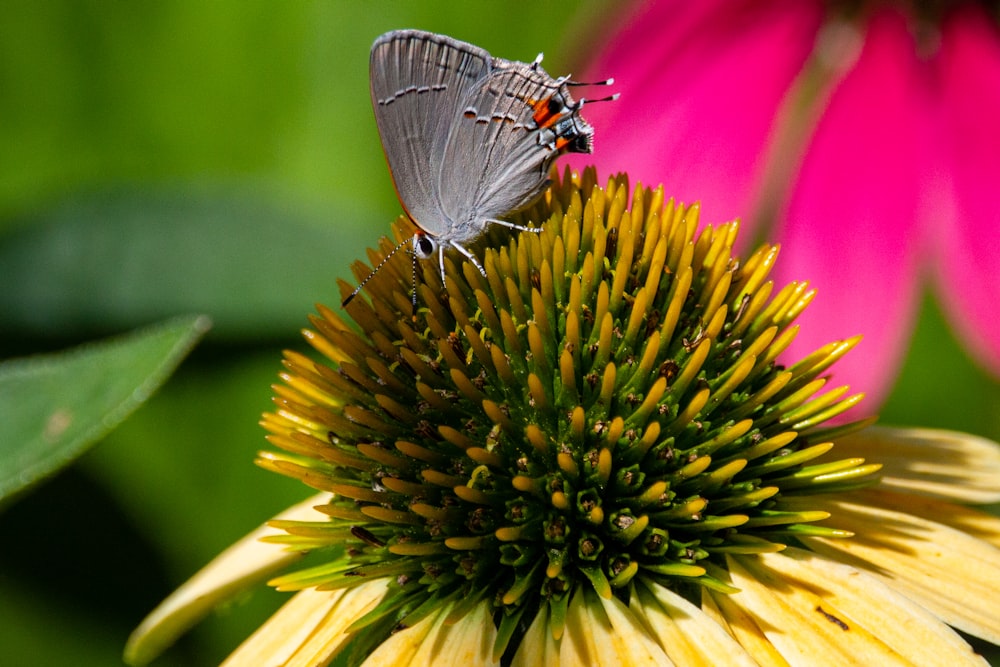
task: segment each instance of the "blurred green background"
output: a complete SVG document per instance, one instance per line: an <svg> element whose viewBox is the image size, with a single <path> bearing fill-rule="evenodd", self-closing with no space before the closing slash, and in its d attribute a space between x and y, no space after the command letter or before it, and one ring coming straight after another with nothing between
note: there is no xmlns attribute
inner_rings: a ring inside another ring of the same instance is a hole
<svg viewBox="0 0 1000 667"><path fill-rule="evenodd" d="M348 265L376 241L399 211L370 110L367 56L373 38L389 29L416 27L453 35L505 57L529 61L542 49L549 72L567 73L593 45L612 3L285 2L11 2L0 7L0 358L55 350L185 313L208 313L216 326L160 393L77 463L0 509L0 645L4 664L118 665L126 636L156 603L224 547L284 507L306 496L308 489L252 466L254 454L264 443L258 415L268 409L283 347L303 349L298 332L316 303L339 304L338 277L351 280ZM929 296L903 372L882 421L954 428L1000 438L1000 385L973 364L955 342ZM214 665L286 598L262 588L213 615L159 661L160 665Z"/></svg>

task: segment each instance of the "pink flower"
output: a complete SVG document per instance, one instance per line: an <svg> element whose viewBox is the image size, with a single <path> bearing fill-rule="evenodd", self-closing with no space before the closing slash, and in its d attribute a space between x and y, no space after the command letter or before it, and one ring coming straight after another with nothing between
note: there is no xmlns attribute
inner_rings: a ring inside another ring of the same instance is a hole
<svg viewBox="0 0 1000 667"><path fill-rule="evenodd" d="M664 183L666 193L684 202L705 201L701 221L715 223L741 217L748 238L775 238L793 250L781 259L775 280L780 285L793 276L808 276L818 295L789 354L797 358L834 336L865 335L857 350L839 363L835 378L867 393L876 407L887 393L904 356L922 288L931 281L953 326L972 354L986 367L1000 374L1000 227L1000 34L983 5L957 2L935 17L920 15L904 3L870 3L866 11L848 15L841 4L816 0L717 0L699 3L668 1L641 3L592 63L582 80L614 76L620 101L589 106L586 117L597 129L596 163L601 174L626 170L645 184Z"/></svg>

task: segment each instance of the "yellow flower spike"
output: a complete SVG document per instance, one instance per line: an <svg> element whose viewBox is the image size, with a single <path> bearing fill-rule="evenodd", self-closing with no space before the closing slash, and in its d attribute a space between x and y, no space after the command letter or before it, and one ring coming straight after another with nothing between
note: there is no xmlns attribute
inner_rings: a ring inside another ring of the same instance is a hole
<svg viewBox="0 0 1000 667"><path fill-rule="evenodd" d="M492 422L500 426L506 431L513 432L516 428L502 406L489 400L484 400L482 403L482 409Z"/></svg>
<svg viewBox="0 0 1000 667"><path fill-rule="evenodd" d="M664 480L660 480L647 487L643 493L635 498L636 506L643 507L659 502L670 486Z"/></svg>
<svg viewBox="0 0 1000 667"><path fill-rule="evenodd" d="M725 378L723 382L713 390L705 406L705 412L710 413L715 407L719 405L748 378L756 362L756 358L752 356L744 359L734 366L728 376L722 376Z"/></svg>
<svg viewBox="0 0 1000 667"><path fill-rule="evenodd" d="M542 490L542 486L538 481L523 475L518 475L512 478L511 483L513 488L523 493L531 493L539 497L544 497Z"/></svg>
<svg viewBox="0 0 1000 667"><path fill-rule="evenodd" d="M586 303L590 303L593 297L593 292L597 287L599 283L598 281L596 260L593 252L587 252L582 260L582 267L579 275L580 277L581 290L580 301Z"/></svg>
<svg viewBox="0 0 1000 667"><path fill-rule="evenodd" d="M529 424L525 430L525 434L528 441L539 454L545 454L548 450L548 442L544 433L537 425Z"/></svg>
<svg viewBox="0 0 1000 667"><path fill-rule="evenodd" d="M769 302L774 286L774 282L768 281L762 284L754 294L742 294L738 302L731 304L731 309L739 315L732 331L733 336L742 338L747 334L750 327L756 323L759 333L772 324L777 323L769 322L761 316L761 312Z"/></svg>
<svg viewBox="0 0 1000 667"><path fill-rule="evenodd" d="M698 449L698 451L709 454L735 441L749 432L754 425L752 420L743 420L723 429L719 434L712 438L705 441Z"/></svg>
<svg viewBox="0 0 1000 667"><path fill-rule="evenodd" d="M629 584L639 571L639 565L637 562L633 561L627 564L622 570L613 576L609 583L614 588L621 588Z"/></svg>
<svg viewBox="0 0 1000 667"><path fill-rule="evenodd" d="M437 452L411 442L399 440L395 444L396 449L412 459L433 465L440 465L446 460L444 456Z"/></svg>
<svg viewBox="0 0 1000 667"><path fill-rule="evenodd" d="M572 354L569 349L564 349L559 357L559 371L560 387L561 391L557 392L558 402L563 405L573 405L578 403L580 399L580 394L576 384L575 369L579 366L575 362Z"/></svg>
<svg viewBox="0 0 1000 667"><path fill-rule="evenodd" d="M682 577L695 578L700 577L706 573L705 567L688 565L681 563L665 563L648 566L645 569L651 573L677 577Z"/></svg>
<svg viewBox="0 0 1000 667"><path fill-rule="evenodd" d="M570 507L570 503L566 494L560 491L552 492L551 498L551 502L554 507L559 510L564 511L568 510Z"/></svg>
<svg viewBox="0 0 1000 667"><path fill-rule="evenodd" d="M582 444L585 435L586 423L586 412L581 406L577 405L572 411L569 417L569 431L574 441L578 444ZM571 469L567 469L567 473L571 470L574 475L579 474L574 462ZM560 467L564 466L564 461L559 460Z"/></svg>
<svg viewBox="0 0 1000 667"><path fill-rule="evenodd" d="M546 354L545 339L541 330L533 320L527 324L527 330L528 348L530 352L532 362L537 364L537 373L545 380L551 378L552 370L555 365L548 360L550 359Z"/></svg>
<svg viewBox="0 0 1000 667"><path fill-rule="evenodd" d="M622 436L624 429L624 420L619 416L611 420L610 424L607 425L607 429L603 436L603 442L611 446L614 446ZM614 368L611 364L608 366Z"/></svg>
<svg viewBox="0 0 1000 667"><path fill-rule="evenodd" d="M785 431L757 444L745 452L747 459L752 460L776 451L788 445L796 439L798 435L796 431Z"/></svg>
<svg viewBox="0 0 1000 667"><path fill-rule="evenodd" d="M748 296L752 298L763 289L770 272L775 264L780 250L779 246L773 246L763 245L754 252L743 265L743 272L744 278L739 287L739 291L734 302L730 305L734 307ZM769 288L766 293L770 292Z"/></svg>
<svg viewBox="0 0 1000 667"><path fill-rule="evenodd" d="M659 351L660 337L657 331L653 331L646 339L643 345L641 357L629 382L627 387L622 389L632 390L636 389L639 385L640 378L647 377L652 372L657 360Z"/></svg>
<svg viewBox="0 0 1000 667"><path fill-rule="evenodd" d="M701 513L709 502L703 498L699 497L686 500L685 502L676 504L669 510L658 513L664 520L669 521L679 519L691 519Z"/></svg>
<svg viewBox="0 0 1000 667"><path fill-rule="evenodd" d="M455 495L460 499L472 504L481 505L490 505L494 503L494 499L488 494L478 489L472 488L466 485L460 485L452 488Z"/></svg>
<svg viewBox="0 0 1000 667"><path fill-rule="evenodd" d="M485 322L484 331L500 332L502 327L496 310L488 294L481 289L477 289L474 293L476 300L476 306L480 315ZM492 254L488 260L488 264L492 266ZM494 270L491 275L496 275Z"/></svg>
<svg viewBox="0 0 1000 667"><path fill-rule="evenodd" d="M382 484L391 491L413 497L420 497L425 491L425 487L421 484L396 478L387 478L382 479Z"/></svg>
<svg viewBox="0 0 1000 667"><path fill-rule="evenodd" d="M634 300L631 308L629 314L624 335L621 342L621 346L627 349L634 349L641 328L648 313L649 300L649 296L645 288L641 288L634 293Z"/></svg>
<svg viewBox="0 0 1000 667"><path fill-rule="evenodd" d="M474 537L455 537L445 539L445 545L449 548L458 551L478 550L484 547L485 537L480 536Z"/></svg>
<svg viewBox="0 0 1000 667"><path fill-rule="evenodd" d="M559 452L557 455L557 463L559 468L567 475L572 478L575 478L579 476L579 467L571 455L567 452Z"/></svg>
<svg viewBox="0 0 1000 667"><path fill-rule="evenodd" d="M554 255L551 248L547 253L543 250L543 254L552 257L552 265L547 259L542 261L541 264L538 277L539 281L538 298L542 305L554 304L562 302L562 294L556 295L553 277L553 273L558 271L557 275L563 275L561 262L557 260L558 255ZM561 279L558 283L560 286L560 293L563 289L564 283ZM543 234L543 238L549 238Z"/></svg>
<svg viewBox="0 0 1000 667"><path fill-rule="evenodd" d="M582 517L594 526L599 526L603 524L605 516L603 509L599 506L598 506L589 510L589 512Z"/></svg>
<svg viewBox="0 0 1000 667"><path fill-rule="evenodd" d="M600 368L609 362L612 352L612 339L615 330L614 321L610 313L605 310L595 321L599 322L599 329L595 328L595 332L599 335L596 341L596 350L593 356L592 367ZM598 297L607 293L605 292L600 292ZM599 299L598 306L602 305ZM590 345L593 346L593 340Z"/></svg>
<svg viewBox="0 0 1000 667"><path fill-rule="evenodd" d="M613 467L613 456L611 450L605 447L599 451L597 464L595 472L598 485L603 485L607 483L611 475Z"/></svg>
<svg viewBox="0 0 1000 667"><path fill-rule="evenodd" d="M649 264L646 276L646 282L644 286L648 293L654 293L657 289L664 276L664 266L667 261L668 241L663 237L658 234L648 234L647 239L651 241L656 238L656 245L649 260Z"/></svg>
<svg viewBox="0 0 1000 667"><path fill-rule="evenodd" d="M647 426L641 438L638 442L635 449L635 457L637 458L645 455L648 451L659 439L661 428L658 422L650 422ZM613 427L615 423L621 423L619 418L616 422L612 422ZM617 437L613 440L609 437L610 442L617 441Z"/></svg>
<svg viewBox="0 0 1000 667"><path fill-rule="evenodd" d="M605 411L611 407L611 403L617 380L617 366L613 363L609 362L604 367L601 377L601 386L598 400L600 405Z"/></svg>
<svg viewBox="0 0 1000 667"><path fill-rule="evenodd" d="M420 475L423 480L438 487L453 488L457 486L463 485L466 480L461 477L444 473L438 470L426 469L421 471Z"/></svg>
<svg viewBox="0 0 1000 667"><path fill-rule="evenodd" d="M480 447L471 447L466 450L466 455L474 461L480 464L497 468L501 467L505 462L504 457L499 454Z"/></svg>
<svg viewBox="0 0 1000 667"><path fill-rule="evenodd" d="M676 435L683 431L698 415L708 403L711 393L709 389L705 388L696 393L678 415L675 420L668 425L666 429L666 434L671 436ZM703 345L706 349L711 346Z"/></svg>
<svg viewBox="0 0 1000 667"><path fill-rule="evenodd" d="M527 593L533 582L533 578L531 573L516 580L514 585L507 590L503 595L502 600L503 604L508 605L512 605L522 598L521 597ZM536 572L543 565L540 561L531 566L531 572Z"/></svg>
<svg viewBox="0 0 1000 667"><path fill-rule="evenodd" d="M579 309L573 310L571 305L569 310L566 314L565 327L565 335L564 350L568 350L573 356L574 367L580 367L580 353L582 345L581 332L581 327Z"/></svg>
<svg viewBox="0 0 1000 667"><path fill-rule="evenodd" d="M361 513L366 516L382 523L403 524L420 525L423 523L420 517L408 511L397 511L375 506L367 506L360 509Z"/></svg>
<svg viewBox="0 0 1000 667"><path fill-rule="evenodd" d="M777 327L770 327L761 332L761 334L747 346L742 348L742 352L738 362L741 362L748 358L756 358L768 351L774 340L777 334Z"/></svg>
<svg viewBox="0 0 1000 667"><path fill-rule="evenodd" d="M746 332L747 335L754 337L763 329L774 324L782 329L794 319L788 316L791 306L803 298L803 294L808 293L808 283L793 281L781 288L765 305Z"/></svg>
<svg viewBox="0 0 1000 667"><path fill-rule="evenodd" d="M533 288L531 292L532 316L530 319L537 328L539 334L544 347L543 353L546 358L550 358L558 350L554 344L554 334L547 310L547 303L542 297L539 291Z"/></svg>
<svg viewBox="0 0 1000 667"><path fill-rule="evenodd" d="M662 377L657 379L649 389L642 402L626 420L626 427L633 427L646 422L651 414L657 407L664 395L667 389L667 379Z"/></svg>
<svg viewBox="0 0 1000 667"><path fill-rule="evenodd" d="M358 443L357 448L358 452L375 462L382 465L395 466L405 465L404 459L391 451L377 447L367 443Z"/></svg>
<svg viewBox="0 0 1000 667"><path fill-rule="evenodd" d="M671 394L676 397L682 396L688 387L701 370L702 366L707 359L712 345L712 341L706 338L699 340L684 365L680 373L671 385Z"/></svg>
<svg viewBox="0 0 1000 667"><path fill-rule="evenodd" d="M706 474L700 482L702 490L709 492L717 491L727 482L735 476L746 467L747 461L743 459L739 459L730 462Z"/></svg>
<svg viewBox="0 0 1000 667"><path fill-rule="evenodd" d="M732 277L730 273L724 273L720 277L706 300L706 304L704 309L706 314L710 314L713 319L720 316L719 311L724 308L728 311L728 304L724 303L730 295ZM726 317L723 313L722 317Z"/></svg>

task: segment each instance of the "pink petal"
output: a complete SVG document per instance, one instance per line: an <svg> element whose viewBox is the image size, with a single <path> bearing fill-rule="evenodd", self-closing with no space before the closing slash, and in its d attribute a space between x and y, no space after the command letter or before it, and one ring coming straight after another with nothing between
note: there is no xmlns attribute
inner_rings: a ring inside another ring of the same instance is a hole
<svg viewBox="0 0 1000 667"><path fill-rule="evenodd" d="M944 26L938 72L945 138L944 171L954 198L953 207L935 210L939 232L936 237L940 252L941 300L952 321L977 358L996 374L1000 374L1000 317L996 314L1000 303L1000 34L985 10L976 5L969 5L954 13Z"/></svg>
<svg viewBox="0 0 1000 667"><path fill-rule="evenodd" d="M922 232L917 223L917 196L926 173L927 150L919 138L927 136L928 101L924 77L903 18L895 13L884 13L872 17L858 61L834 92L828 107L817 126L787 210L781 237L783 252L777 266L780 281L807 279L817 290L817 298L800 319L803 329L787 355L792 361L830 341L862 333L865 340L832 369L836 386L846 384L869 395L862 408L866 412L874 411L885 396L902 360L915 313L918 289L918 263Z"/></svg>
<svg viewBox="0 0 1000 667"><path fill-rule="evenodd" d="M612 89L621 93L619 101L589 105L583 115L595 126L595 152L569 162L576 168L595 163L602 178L618 171L628 171L632 180L654 185L663 182L668 194L688 203L701 200L703 220L717 222L748 216L755 197L772 120L785 93L812 50L823 13L823 3L794 0L763 3L752 0L716 0L705 2L669 1L643 3L579 80L616 79Z"/></svg>

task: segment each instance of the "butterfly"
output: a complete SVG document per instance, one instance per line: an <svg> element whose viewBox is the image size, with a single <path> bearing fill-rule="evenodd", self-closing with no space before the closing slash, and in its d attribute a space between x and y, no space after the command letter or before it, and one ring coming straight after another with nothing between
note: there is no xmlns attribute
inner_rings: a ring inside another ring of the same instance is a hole
<svg viewBox="0 0 1000 667"><path fill-rule="evenodd" d="M541 66L541 54L531 64L496 58L480 47L446 36L417 30L396 30L376 38L370 56L371 98L378 130L395 189L406 215L418 229L412 238L397 245L342 303L345 307L398 249L410 244L414 259L413 303L416 307L416 260L437 256L443 285L445 279L444 250L454 247L485 275L482 265L465 246L483 234L488 225L496 224L523 231L540 231L501 219L533 203L550 184L549 171L556 158L566 152L591 153L594 129L579 115L586 99L574 100L568 89L579 84L566 77L552 78Z"/></svg>

